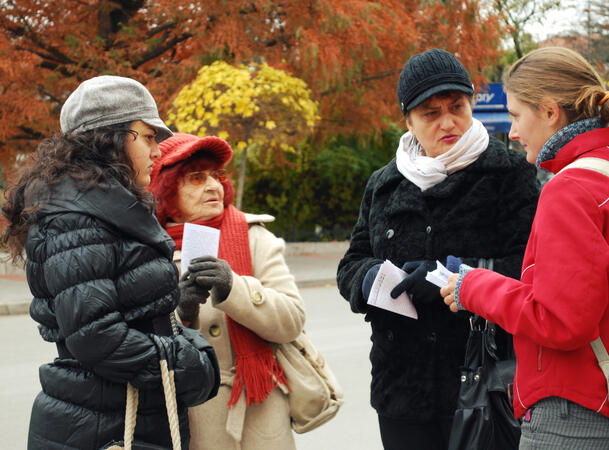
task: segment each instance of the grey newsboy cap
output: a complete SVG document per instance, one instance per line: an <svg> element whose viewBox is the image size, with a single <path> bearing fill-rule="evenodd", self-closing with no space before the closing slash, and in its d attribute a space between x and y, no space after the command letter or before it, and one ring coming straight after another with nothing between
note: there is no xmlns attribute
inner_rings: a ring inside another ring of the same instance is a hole
<svg viewBox="0 0 609 450"><path fill-rule="evenodd" d="M61 132L66 133L80 133L100 127L139 120L157 129L157 143L174 135L160 118L155 100L145 86L133 79L124 77L104 75L89 79L81 83L76 90L72 92L61 109L60 118Z"/></svg>

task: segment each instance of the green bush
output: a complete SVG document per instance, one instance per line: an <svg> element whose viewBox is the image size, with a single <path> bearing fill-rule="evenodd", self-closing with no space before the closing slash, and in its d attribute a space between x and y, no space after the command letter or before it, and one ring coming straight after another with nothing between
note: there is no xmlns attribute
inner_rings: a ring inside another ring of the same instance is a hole
<svg viewBox="0 0 609 450"><path fill-rule="evenodd" d="M268 225L269 229L287 241L326 241L347 239L357 219L360 204L366 183L372 172L386 164L394 157L399 138L403 131L392 125L389 129L372 136L360 137L354 135L330 137L320 148L308 142L301 144L298 153L288 156L288 164L281 168L248 161L248 178L245 184L243 200L243 211L270 214L276 216L276 221Z"/></svg>

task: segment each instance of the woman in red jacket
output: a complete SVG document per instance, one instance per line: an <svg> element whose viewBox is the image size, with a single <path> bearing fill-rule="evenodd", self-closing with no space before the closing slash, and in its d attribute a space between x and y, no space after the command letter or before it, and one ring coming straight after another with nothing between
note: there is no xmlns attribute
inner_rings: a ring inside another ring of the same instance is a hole
<svg viewBox="0 0 609 450"><path fill-rule="evenodd" d="M483 269L473 269L461 264L459 273L452 276L440 292L452 311L465 309L480 315L513 334L517 361L514 392L515 416L523 417L520 449L609 449L609 407L607 395L607 382L589 343L600 337L609 346L609 178L596 170L566 166L583 158L600 158L602 163L609 163L609 94L599 76L588 62L574 51L557 47L545 47L527 54L511 67L505 85L509 110L513 118L509 138L520 142L526 150L528 161L557 174L543 188L525 255L520 281Z"/></svg>

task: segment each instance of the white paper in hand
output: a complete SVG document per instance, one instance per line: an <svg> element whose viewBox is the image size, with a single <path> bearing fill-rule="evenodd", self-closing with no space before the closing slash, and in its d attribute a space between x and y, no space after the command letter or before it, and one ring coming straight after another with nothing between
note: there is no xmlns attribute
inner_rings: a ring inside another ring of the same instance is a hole
<svg viewBox="0 0 609 450"><path fill-rule="evenodd" d="M436 261L437 267L434 271L427 272L425 279L431 283L441 288L447 285L449 276L453 274L444 266L438 261Z"/></svg>
<svg viewBox="0 0 609 450"><path fill-rule="evenodd" d="M408 295L404 293L394 299L390 296L391 290L400 282L405 278L406 274L404 271L397 267L387 259L381 266L372 286L367 303L370 305L400 314L414 319L418 319L417 311Z"/></svg>
<svg viewBox="0 0 609 450"><path fill-rule="evenodd" d="M211 255L217 258L219 243L220 231L215 228L185 222L182 242L181 267L181 275L187 270L191 260L197 257Z"/></svg>

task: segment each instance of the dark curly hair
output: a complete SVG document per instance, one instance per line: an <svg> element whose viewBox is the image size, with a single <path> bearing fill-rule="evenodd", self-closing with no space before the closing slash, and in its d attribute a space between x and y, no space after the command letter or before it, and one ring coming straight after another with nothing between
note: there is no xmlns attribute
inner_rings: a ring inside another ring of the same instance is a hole
<svg viewBox="0 0 609 450"><path fill-rule="evenodd" d="M157 176L152 181L148 189L153 193L157 203L157 217L161 225L165 227L167 222L178 217L180 213L177 207L178 187L178 183L186 173L194 171L201 171L209 169L222 169L222 164L218 162L214 155L203 151L199 151L188 158L168 167L163 168ZM234 201L234 188L230 179L223 175L219 180L223 187L224 191L224 199L223 203L225 208Z"/></svg>
<svg viewBox="0 0 609 450"><path fill-rule="evenodd" d="M30 206L26 204L26 194L30 195L34 188L52 186L67 176L75 180L78 189L85 190L95 187L104 189L103 184L115 179L140 200L152 214L154 210L154 200L151 194L136 184L134 171L125 149L127 135L135 133L129 128L130 122L98 128L78 134L57 134L42 141L38 146L35 152L27 156L16 172L14 182L10 183L5 193L5 199L2 209L2 213L9 223L2 237L2 243L7 245L13 263L22 260L27 233L31 225L36 222L36 211L43 205Z"/></svg>

